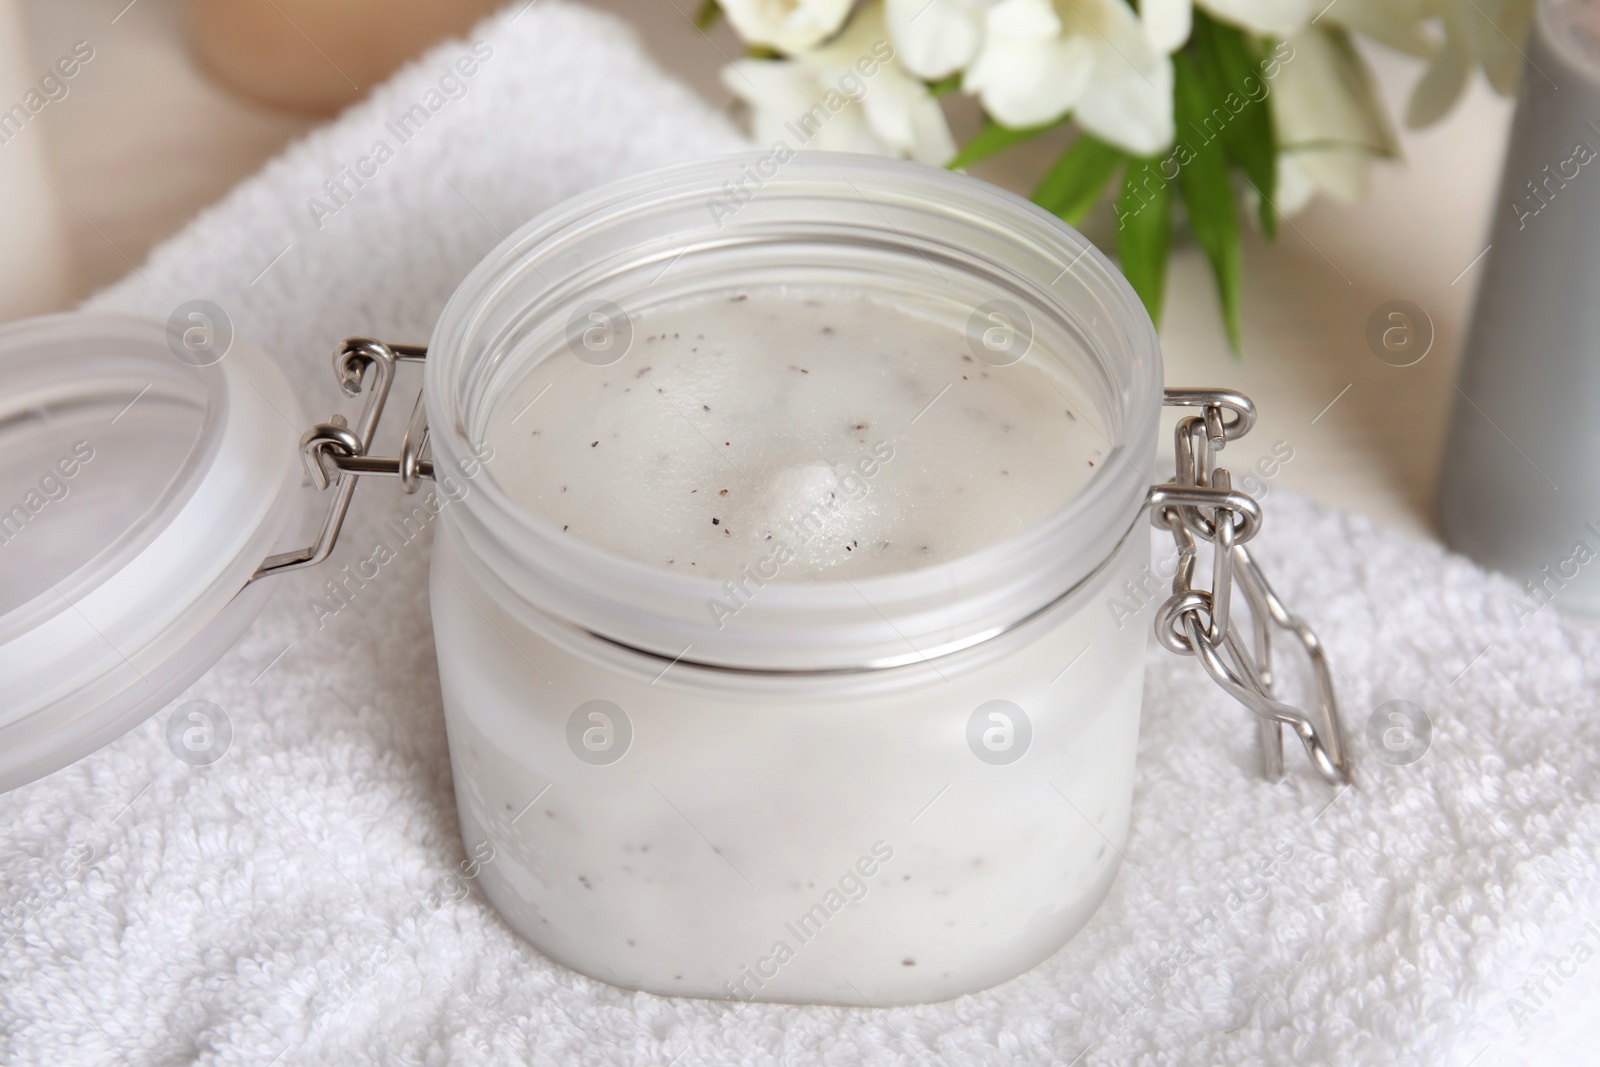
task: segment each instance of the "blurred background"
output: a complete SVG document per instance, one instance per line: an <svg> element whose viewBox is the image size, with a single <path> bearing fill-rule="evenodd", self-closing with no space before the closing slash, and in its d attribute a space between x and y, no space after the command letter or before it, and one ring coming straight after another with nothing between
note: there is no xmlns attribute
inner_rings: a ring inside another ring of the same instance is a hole
<svg viewBox="0 0 1600 1067"><path fill-rule="evenodd" d="M9 202L0 240L2 318L65 308L135 268L149 251L288 144L347 105L438 39L463 32L495 5L479 0L0 0L0 108L19 100L84 43L93 53L29 121L0 130L0 193ZM1253 395L1264 414L1252 448L1287 443L1293 457L1259 482L1263 494L1280 484L1421 536L1436 537L1434 487L1454 392L1452 382L1482 261L1512 106L1476 75L1459 107L1424 131L1400 130L1402 160L1375 165L1369 195L1353 205L1322 199L1284 225L1276 243L1245 233L1243 353L1232 354L1219 327L1215 291L1200 249L1180 244L1174 254L1162 331L1170 384L1229 384ZM718 70L745 49L724 21L702 33L686 0L594 0L637 28L660 63L720 107L733 106ZM1365 339L1368 320L1382 304L1411 300L1434 324L1434 343L1420 363L1398 368L1376 357ZM973 171L1026 195L1063 142L1048 135L986 161ZM1392 114L1402 114L1423 64L1362 38L1361 46ZM945 101L958 142L981 121L975 104L952 93Z"/></svg>

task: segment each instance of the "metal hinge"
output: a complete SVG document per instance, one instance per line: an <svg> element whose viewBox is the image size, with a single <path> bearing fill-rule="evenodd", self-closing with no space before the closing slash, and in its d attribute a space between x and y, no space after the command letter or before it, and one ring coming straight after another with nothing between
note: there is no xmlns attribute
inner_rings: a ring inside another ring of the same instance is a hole
<svg viewBox="0 0 1600 1067"><path fill-rule="evenodd" d="M1172 532L1179 554L1172 595L1156 614L1156 636L1167 649L1182 655L1195 655L1216 683L1257 716L1263 773L1273 781L1283 775L1282 725L1294 730L1319 774L1332 784L1350 784L1342 730L1329 663L1321 642L1306 623L1287 609L1244 546L1259 530L1263 515L1256 499L1233 488L1229 472L1214 461L1228 441L1244 436L1255 423L1255 407L1248 397L1229 390L1167 389L1165 406L1201 408L1201 414L1180 419L1175 434L1176 473L1173 482L1150 488L1151 522ZM1272 628L1294 635L1310 660L1318 697L1315 715L1276 699L1272 663ZM1211 589L1194 586L1198 539L1214 545ZM1244 641L1231 606L1236 585L1250 606L1252 640Z"/></svg>
<svg viewBox="0 0 1600 1067"><path fill-rule="evenodd" d="M433 479L433 466L428 453L428 426L420 390L414 404L398 457L370 456L369 451L393 384L397 362L423 362L427 353L426 346L390 344L366 338L349 338L334 355L334 370L342 391L351 398L366 392L367 400L355 427L351 427L342 415L334 415L328 422L316 425L304 434L299 445L308 473L320 491L334 485L334 493L318 539L305 548L272 555L263 561L250 580L314 565L327 558L335 546L357 484L362 475L398 476L406 493L415 493L421 479Z"/></svg>

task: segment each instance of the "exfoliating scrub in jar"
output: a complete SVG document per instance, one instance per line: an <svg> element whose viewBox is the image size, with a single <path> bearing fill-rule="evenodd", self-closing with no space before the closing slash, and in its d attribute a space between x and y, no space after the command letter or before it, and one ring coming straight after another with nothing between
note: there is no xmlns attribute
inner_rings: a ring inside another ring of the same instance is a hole
<svg viewBox="0 0 1600 1067"><path fill-rule="evenodd" d="M425 351L352 338L334 362L346 390L372 367L376 384L360 425L371 426L397 361L424 361L425 386L396 460L361 455L370 439L329 424L307 439L340 468L436 479L450 501L436 519L429 597L460 824L479 886L513 929L553 959L606 983L668 996L874 1006L943 1000L1009 980L1047 959L1089 921L1113 882L1129 830L1146 639L1195 656L1226 691L1257 714L1264 770L1282 773L1281 723L1292 729L1328 781L1345 781L1334 706L1323 685L1323 723L1272 696L1270 664L1228 616L1229 599L1193 585L1196 545L1211 544L1215 579L1303 646L1326 683L1315 635L1277 601L1243 546L1260 528L1261 511L1214 459L1255 420L1249 398L1221 389L1164 389L1154 328L1133 290L1083 237L1034 205L974 179L910 163L822 153L706 160L597 188L532 221L479 264L448 301ZM1198 411L1177 421L1175 479L1152 479L1162 402ZM1149 522L1169 530L1186 562L1164 581L1151 574ZM749 170L763 182L730 202L731 179Z"/></svg>
<svg viewBox="0 0 1600 1067"><path fill-rule="evenodd" d="M774 288L717 292L633 317L634 343L626 356L604 367L569 358L544 362L510 392L489 427L494 476L513 499L572 536L636 560L725 582L723 602L707 606L715 622L733 613L767 581L847 580L922 568L991 546L1036 524L1081 490L1108 447L1073 383L1029 360L1000 366L976 360L959 325L925 318L859 291Z"/></svg>
<svg viewBox="0 0 1600 1067"><path fill-rule="evenodd" d="M917 644L901 641L912 661L882 678L738 675L695 665L693 640L669 658L630 663L613 647L580 654L572 635L536 632L497 673L461 672L466 656L443 656L456 779L466 785L466 838L495 848L481 884L508 920L559 961L628 987L715 997L878 1003L944 998L1016 974L1059 946L1106 892L1127 826L1145 627L1131 628L1075 665L1107 615L1101 607L1043 620L1030 640L924 662ZM860 290L749 286L639 310L626 356L601 367L567 354L535 365L490 416L488 473L515 503L570 538L662 570L716 582L703 607L707 628L726 633L781 586L801 595L835 584L870 610L869 578L918 575L1027 531L1082 491L1108 448L1079 384L1047 362L988 363L974 356L961 326ZM503 621L446 565L436 608L501 657ZM1134 574L1148 545L1140 530L1111 569Z"/></svg>
<svg viewBox="0 0 1600 1067"><path fill-rule="evenodd" d="M1112 613L1106 602L1132 582L1153 600L1145 510L1161 395L1159 351L1137 297L1083 238L1008 193L930 168L822 154L797 157L738 211L711 210L732 161L711 161L601 189L532 223L476 269L448 304L427 350L428 423L434 467L460 483L436 526L430 597L459 814L469 855L484 856L477 883L513 928L554 959L605 982L656 993L747 1000L873 1005L941 1000L1008 980L1052 955L1086 922L1109 889L1128 830L1148 617Z"/></svg>

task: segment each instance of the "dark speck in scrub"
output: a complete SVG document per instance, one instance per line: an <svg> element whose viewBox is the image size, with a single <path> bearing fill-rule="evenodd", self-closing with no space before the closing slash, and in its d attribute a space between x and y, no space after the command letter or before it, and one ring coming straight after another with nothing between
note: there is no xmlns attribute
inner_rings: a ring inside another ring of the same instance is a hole
<svg viewBox="0 0 1600 1067"><path fill-rule="evenodd" d="M741 302L747 300L748 298L747 294L739 294L730 298L729 302Z"/></svg>
<svg viewBox="0 0 1600 1067"><path fill-rule="evenodd" d="M907 959L902 960L902 966L911 967L916 965L914 960L910 958L905 958Z"/></svg>
<svg viewBox="0 0 1600 1067"><path fill-rule="evenodd" d="M728 489L724 488L724 489L719 490L719 496L726 496L730 493Z"/></svg>
<svg viewBox="0 0 1600 1067"><path fill-rule="evenodd" d="M593 886L585 875L580 874L578 877L579 882L586 888L593 889Z"/></svg>
<svg viewBox="0 0 1600 1067"><path fill-rule="evenodd" d="M642 377L651 371L651 366L647 365L639 370L635 375L636 379Z"/></svg>
<svg viewBox="0 0 1600 1067"><path fill-rule="evenodd" d="M825 335L831 335L834 333L834 329L830 326L825 326L821 328L821 333Z"/></svg>
<svg viewBox="0 0 1600 1067"><path fill-rule="evenodd" d="M720 518L712 517L711 521L713 525L720 525Z"/></svg>
<svg viewBox="0 0 1600 1067"><path fill-rule="evenodd" d="M597 446L599 442L598 440L591 442L591 448L597 447Z"/></svg>
<svg viewBox="0 0 1600 1067"><path fill-rule="evenodd" d="M1095 465L1093 460L1088 460L1087 463L1090 468L1094 467Z"/></svg>

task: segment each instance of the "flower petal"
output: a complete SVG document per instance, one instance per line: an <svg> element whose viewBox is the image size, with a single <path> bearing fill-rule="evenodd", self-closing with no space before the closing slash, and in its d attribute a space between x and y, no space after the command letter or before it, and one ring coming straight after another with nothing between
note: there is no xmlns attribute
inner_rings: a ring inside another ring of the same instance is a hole
<svg viewBox="0 0 1600 1067"><path fill-rule="evenodd" d="M897 58L911 73L928 80L939 80L966 67L976 54L982 38L983 22L987 0L887 0L885 11L889 31L897 50Z"/></svg>
<svg viewBox="0 0 1600 1067"><path fill-rule="evenodd" d="M898 70L886 69L872 84L861 103L867 120L876 135L894 150L894 154L906 156L919 162L942 166L955 155L956 147L938 100L933 97L925 85Z"/></svg>
<svg viewBox="0 0 1600 1067"><path fill-rule="evenodd" d="M1396 50L1422 58L1430 58L1439 51L1440 42L1422 28L1432 14L1433 0L1338 0L1327 8L1321 18L1360 33Z"/></svg>
<svg viewBox="0 0 1600 1067"><path fill-rule="evenodd" d="M1068 31L1089 43L1095 55L1090 77L1073 115L1081 126L1108 141L1137 154L1153 154L1168 146L1173 140L1173 71L1169 55L1156 47L1139 20L1123 0L1059 0L1064 6L1058 8Z"/></svg>
<svg viewBox="0 0 1600 1067"><path fill-rule="evenodd" d="M1493 24L1486 27L1480 52L1486 76L1497 92L1504 96L1513 95L1525 64L1523 52L1517 42L1525 41L1532 19L1532 0L1504 0L1500 3L1490 5L1488 10L1493 14Z"/></svg>
<svg viewBox="0 0 1600 1067"><path fill-rule="evenodd" d="M1310 0L1195 0L1199 5L1216 18L1259 34L1283 37L1293 34L1306 27L1315 13Z"/></svg>
<svg viewBox="0 0 1600 1067"><path fill-rule="evenodd" d="M1290 153L1296 164L1316 189L1346 203L1359 201L1367 192L1371 155L1358 149L1336 147Z"/></svg>
<svg viewBox="0 0 1600 1067"><path fill-rule="evenodd" d="M1286 149L1350 147L1372 155L1395 155L1398 151L1395 137L1368 70L1343 29L1313 27L1287 38L1293 56L1282 63L1280 73L1274 84L1275 105L1273 115L1279 142Z"/></svg>
<svg viewBox="0 0 1600 1067"><path fill-rule="evenodd" d="M822 48L785 60L740 60L722 70L724 85L751 108L753 129L758 142L767 145L782 141L787 147L904 156L941 165L953 156L956 149L939 104L923 83L906 73L889 49L882 3L870 3L856 14L842 34Z"/></svg>
<svg viewBox="0 0 1600 1067"><path fill-rule="evenodd" d="M1143 0L1140 6L1140 16L1152 44L1163 52L1173 52L1187 41L1192 29L1192 14L1193 0Z"/></svg>
<svg viewBox="0 0 1600 1067"><path fill-rule="evenodd" d="M752 135L758 144L770 145L779 140L793 138L784 131L784 124L801 115L816 102L817 82L799 61L742 59L722 68L721 79L730 92L750 108Z"/></svg>
<svg viewBox="0 0 1600 1067"><path fill-rule="evenodd" d="M1273 206L1281 215L1290 216L1298 214L1307 207L1318 190L1312 176L1298 163L1299 153L1285 153L1277 156L1276 198Z"/></svg>
<svg viewBox="0 0 1600 1067"><path fill-rule="evenodd" d="M1143 70L1109 45L1103 43L1096 48L1094 73L1074 112L1074 118L1081 127L1108 142L1139 156L1154 155L1172 144L1174 137L1173 93L1174 73L1170 58L1162 54L1153 66Z"/></svg>
<svg viewBox="0 0 1600 1067"><path fill-rule="evenodd" d="M991 35L964 76L963 89L977 95L988 115L1006 127L1024 128L1052 122L1070 110L1079 100L1088 83L1094 61L1095 48L1082 36L1037 40L1001 38Z"/></svg>
<svg viewBox="0 0 1600 1067"><path fill-rule="evenodd" d="M1413 90L1406 113L1406 124L1414 129L1436 123L1447 114L1464 92L1471 69L1470 61L1456 41L1447 38L1445 46L1435 57Z"/></svg>
<svg viewBox="0 0 1600 1067"><path fill-rule="evenodd" d="M836 32L844 22L851 9L851 0L719 0L721 7L741 39L750 44L763 45L791 54L811 49Z"/></svg>
<svg viewBox="0 0 1600 1067"><path fill-rule="evenodd" d="M1049 0L1004 0L987 11L984 44L963 77L964 90L978 95L988 115L1003 125L1018 128L1044 124L1061 117L1076 103L1089 79L1094 51L1087 41L1075 36L1063 37L1064 23Z"/></svg>

